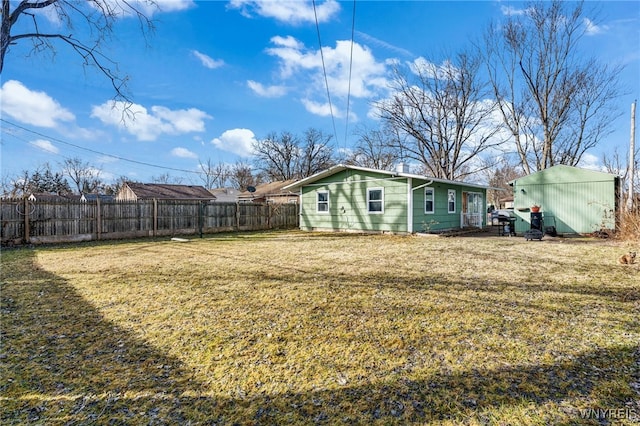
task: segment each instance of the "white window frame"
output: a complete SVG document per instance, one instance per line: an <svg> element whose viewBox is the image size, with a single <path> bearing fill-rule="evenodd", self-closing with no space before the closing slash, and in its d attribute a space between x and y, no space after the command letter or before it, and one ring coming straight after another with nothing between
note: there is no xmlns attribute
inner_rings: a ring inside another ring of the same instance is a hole
<svg viewBox="0 0 640 426"><path fill-rule="evenodd" d="M317 190L316 193L316 212L320 214L329 214L330 208L330 197L329 190ZM325 194L326 196L326 200L321 202L319 198L321 194ZM322 210L320 209L320 205L325 205L326 203L326 210Z"/></svg>
<svg viewBox="0 0 640 426"><path fill-rule="evenodd" d="M425 191L424 196L425 196L424 201L425 201L424 205L425 209L425 214L434 214L435 212L435 188L429 187L425 187ZM431 195L431 210L427 210L427 194L430 193Z"/></svg>
<svg viewBox="0 0 640 426"><path fill-rule="evenodd" d="M447 198L447 209L449 214L455 214L457 210L457 204L456 199L457 193L456 195L456 190L452 189L448 189ZM453 211L451 208L451 195L453 195Z"/></svg>
<svg viewBox="0 0 640 426"><path fill-rule="evenodd" d="M367 212L370 214L383 214L384 212L384 188L382 187L375 187L371 188L367 188ZM381 199L379 200L371 200L370 197L372 191L380 191L381 193ZM381 210L379 211L375 210L371 210L371 204L369 204L373 202L377 202L381 203Z"/></svg>

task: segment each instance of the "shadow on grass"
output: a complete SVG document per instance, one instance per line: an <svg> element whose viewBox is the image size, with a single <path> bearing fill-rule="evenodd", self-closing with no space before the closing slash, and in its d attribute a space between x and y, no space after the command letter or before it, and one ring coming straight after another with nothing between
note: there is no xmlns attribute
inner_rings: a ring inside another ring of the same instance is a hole
<svg viewBox="0 0 640 426"><path fill-rule="evenodd" d="M490 410L512 406L540 410L542 404L577 398L594 402L594 408L621 408L634 393L599 396L598 391L606 388L606 384L629 380L630 370L634 365L634 345L600 349L547 365L518 365L497 369L466 368L463 373L453 374L442 371L421 380L412 380L400 370L381 382L336 387L308 392L267 395L248 389L244 395L212 397L216 393L215 384L205 385L180 361L145 343L142 338L104 318L98 310L84 299L64 279L38 268L33 253L25 251L2 262L2 348L0 352L0 420L5 424L276 424L284 423L416 424L447 419L462 422L471 418L491 423ZM567 423L588 424L575 409L567 409ZM630 366L621 370L619 365Z"/></svg>
<svg viewBox="0 0 640 426"><path fill-rule="evenodd" d="M577 296L592 296L602 301L631 302L640 300L640 286L613 286L583 283L562 285L547 282L543 280L521 279L514 277L508 281L500 280L468 280L464 282L438 274L425 273L419 277L413 276L404 276L396 270L377 270L370 276L363 276L359 271L355 270L348 274L340 273L327 274L325 269L312 270L307 267L301 267L290 263L278 264L278 260L274 258L252 258L250 262L256 266L255 276L248 278L259 280L287 281L299 278L296 274L303 276L315 275L337 283L344 282L360 282L389 288L423 290L429 290L434 283L446 285L448 290L499 293L510 290L526 293L552 292L560 295ZM246 263L246 259L240 255L232 253L216 252L215 257L220 258L228 258L229 262ZM182 246L182 250L186 253L191 253L195 256L203 253L203 248L199 246ZM369 234L334 233L340 238L357 237L376 237ZM633 275L636 271L628 267L624 272ZM608 264L602 263L602 271L608 271ZM567 267L563 263L557 262L557 268ZM500 256L496 256L496 262L505 261ZM303 237L301 241L309 241ZM243 274L247 275L247 271L243 270ZM476 255L471 251L469 255ZM283 239L283 244L288 243Z"/></svg>

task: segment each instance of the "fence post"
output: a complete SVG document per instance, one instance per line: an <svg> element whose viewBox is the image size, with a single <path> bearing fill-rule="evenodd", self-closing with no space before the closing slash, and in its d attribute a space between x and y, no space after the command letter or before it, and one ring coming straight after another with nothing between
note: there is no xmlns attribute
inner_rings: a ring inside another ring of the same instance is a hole
<svg viewBox="0 0 640 426"><path fill-rule="evenodd" d="M96 236L97 240L101 240L101 209L100 198L101 197L97 196L96 201Z"/></svg>
<svg viewBox="0 0 640 426"><path fill-rule="evenodd" d="M203 234L204 210L204 203L203 201L199 201L198 210L198 220L199 232L200 238L203 238Z"/></svg>
<svg viewBox="0 0 640 426"><path fill-rule="evenodd" d="M271 229L271 220L273 212L273 211L270 204L267 201L267 229Z"/></svg>
<svg viewBox="0 0 640 426"><path fill-rule="evenodd" d="M30 243L30 222L29 201L27 197L25 197L24 200L24 237L23 239L26 245Z"/></svg>
<svg viewBox="0 0 640 426"><path fill-rule="evenodd" d="M240 208L239 202L236 202L236 230L239 230L240 228Z"/></svg>
<svg viewBox="0 0 640 426"><path fill-rule="evenodd" d="M153 200L153 236L155 237L157 236L158 220L158 209L157 200L155 197Z"/></svg>

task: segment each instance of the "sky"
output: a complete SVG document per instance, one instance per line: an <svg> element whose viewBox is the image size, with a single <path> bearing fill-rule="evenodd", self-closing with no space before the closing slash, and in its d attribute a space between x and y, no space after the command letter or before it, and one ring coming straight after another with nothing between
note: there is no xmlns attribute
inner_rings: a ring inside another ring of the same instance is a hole
<svg viewBox="0 0 640 426"><path fill-rule="evenodd" d="M445 60L443 53L458 51L481 37L486 27L524 9L524 3L500 1L351 1L315 0L315 12L312 1L235 0L219 1L161 0L158 9L144 9L154 22L153 32L142 31L138 19L125 15L113 26L113 35L103 44L103 52L118 65L121 75L126 75L134 121L124 117L110 82L65 45L55 44L55 53L33 55L29 41L21 40L8 51L0 82L2 179L15 176L24 170L34 170L47 161L55 171L66 158L78 158L99 169L103 181L112 182L122 176L145 183L166 174L185 183L200 184L200 163L221 163L252 162L251 144L271 133L289 132L300 136L311 127L331 136L336 152L345 152L357 142L357 129L379 127L371 103L388 96L393 63L409 64L424 58ZM619 77L626 93L615 102L620 114L613 127L614 131L584 157L582 167L600 168L603 153L628 155L631 105L640 96L640 1L588 1L585 6L599 11L586 15L582 49L604 63L625 66ZM69 30L52 14L44 11L38 15L41 25L82 38L82 25Z"/></svg>

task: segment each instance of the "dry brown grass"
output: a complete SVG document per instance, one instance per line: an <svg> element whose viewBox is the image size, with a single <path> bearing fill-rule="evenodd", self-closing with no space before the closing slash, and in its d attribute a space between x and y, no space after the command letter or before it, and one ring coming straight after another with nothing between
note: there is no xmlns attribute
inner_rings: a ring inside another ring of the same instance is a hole
<svg viewBox="0 0 640 426"><path fill-rule="evenodd" d="M432 238L279 232L218 236L186 243L138 241L8 251L2 252L2 326L0 418L4 424L315 424L600 424L595 411L582 419L581 409L625 409L623 415L602 414L621 424L632 424L632 415L640 415L640 353L640 268L616 266L616 258L631 246L602 240L560 239L527 242L520 238Z"/></svg>
<svg viewBox="0 0 640 426"><path fill-rule="evenodd" d="M640 242L640 208L634 212L625 211L621 213L619 230L618 228L617 232L617 237L622 240Z"/></svg>

